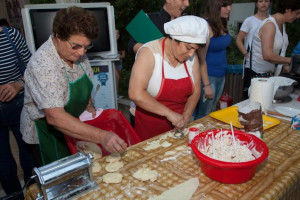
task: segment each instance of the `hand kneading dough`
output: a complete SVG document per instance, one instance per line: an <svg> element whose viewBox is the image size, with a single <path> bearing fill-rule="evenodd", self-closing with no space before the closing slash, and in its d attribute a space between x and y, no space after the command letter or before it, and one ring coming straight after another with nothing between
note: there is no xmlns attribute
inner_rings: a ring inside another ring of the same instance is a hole
<svg viewBox="0 0 300 200"><path fill-rule="evenodd" d="M101 171L101 167L99 163L97 162L93 162L92 165L92 173L99 173Z"/></svg>
<svg viewBox="0 0 300 200"><path fill-rule="evenodd" d="M121 158L120 154L119 153L116 153L112 154L106 157L106 162L111 162L109 163L113 162L116 162L120 160Z"/></svg>
<svg viewBox="0 0 300 200"><path fill-rule="evenodd" d="M103 181L106 183L120 183L122 180L122 174L118 173L108 173L103 176Z"/></svg>
<svg viewBox="0 0 300 200"><path fill-rule="evenodd" d="M101 158L102 156L102 152L100 147L96 144L91 142L83 141L79 141L77 142L76 143L76 149L79 151L81 151L87 154L90 153L92 153L94 157L95 160Z"/></svg>
<svg viewBox="0 0 300 200"><path fill-rule="evenodd" d="M147 200L190 200L197 188L198 188L199 184L198 178L192 178L164 192L161 195L157 196L151 197Z"/></svg>
<svg viewBox="0 0 300 200"><path fill-rule="evenodd" d="M117 171L124 166L123 162L114 162L107 164L105 168L107 172L115 172Z"/></svg>
<svg viewBox="0 0 300 200"><path fill-rule="evenodd" d="M140 169L133 174L133 177L139 180L144 181L150 180L150 181L154 182L157 178L158 174L156 170L152 170L148 168L142 168Z"/></svg>

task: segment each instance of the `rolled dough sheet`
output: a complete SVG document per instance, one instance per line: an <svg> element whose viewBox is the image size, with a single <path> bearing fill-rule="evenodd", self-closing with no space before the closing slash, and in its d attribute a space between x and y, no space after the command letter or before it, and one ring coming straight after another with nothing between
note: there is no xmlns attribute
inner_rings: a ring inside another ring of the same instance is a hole
<svg viewBox="0 0 300 200"><path fill-rule="evenodd" d="M164 192L159 196L150 197L148 200L190 200L190 199L196 190L198 188L199 184L198 178L192 178Z"/></svg>

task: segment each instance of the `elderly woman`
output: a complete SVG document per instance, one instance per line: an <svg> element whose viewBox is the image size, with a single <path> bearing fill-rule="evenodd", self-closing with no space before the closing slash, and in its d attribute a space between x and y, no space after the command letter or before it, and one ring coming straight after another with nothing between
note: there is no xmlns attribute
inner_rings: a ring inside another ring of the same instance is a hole
<svg viewBox="0 0 300 200"><path fill-rule="evenodd" d="M126 147L126 143L114 133L102 130L79 121L78 116L85 110L96 114L90 98L90 94L92 89L92 83L90 79L93 74L87 57L84 53L92 46L91 41L98 35L98 26L95 17L88 11L82 8L76 7L69 7L58 11L54 19L53 26L53 34L37 51L32 57L29 62L25 74L26 85L25 86L25 100L21 118L21 130L24 141L30 144L39 144L43 165L70 155L70 153L64 138L64 134L78 139L102 144L109 152L116 152L123 151Z"/></svg>
<svg viewBox="0 0 300 200"><path fill-rule="evenodd" d="M208 41L208 36L209 32L207 23L204 19L194 16L184 16L175 19L165 24L164 27L167 37L147 43L139 49L132 71L129 86L129 97L136 103L137 107L135 115L135 130L142 140L145 140L174 128L181 129L185 127L189 121L200 95L200 75L199 62L195 52L200 46L202 55L205 59L206 48L201 47Z"/></svg>

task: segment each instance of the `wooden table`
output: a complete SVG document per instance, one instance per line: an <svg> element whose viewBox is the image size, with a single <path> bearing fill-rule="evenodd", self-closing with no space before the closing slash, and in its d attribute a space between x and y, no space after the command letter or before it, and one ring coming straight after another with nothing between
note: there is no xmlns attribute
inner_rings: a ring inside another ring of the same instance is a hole
<svg viewBox="0 0 300 200"><path fill-rule="evenodd" d="M176 147L187 144L187 137L180 139L168 137L164 140L173 144L169 147L165 148L161 147L146 152L143 148L147 142L158 139L160 136L155 137L131 147L122 156L122 160L125 165L120 171L123 175L123 179L121 183L117 184L107 184L102 181L102 175L106 174L105 167L106 163L104 158L97 160L102 166L102 171L98 174L94 175L95 180L99 183L99 188L77 197L77 199L123 199L148 199L148 197L155 195L159 195L164 191L169 189L193 177L198 177L200 184L192 198L193 200L210 199L220 199L225 200L240 199L244 200L267 199L271 200L278 199L300 199L300 131L292 130L288 121L282 120L280 124L265 131L263 139L269 148L269 156L266 161L260 164L254 177L246 183L238 184L223 184L212 180L202 173L198 160L194 155L190 148L186 148L186 150L177 152L176 156L165 156L164 153L171 150L176 151ZM148 181L143 182L133 178L132 174L143 166L156 170L160 174L155 182ZM201 131L213 129L226 128L230 128L229 125L207 116L191 123L189 127L200 123L204 126ZM36 191L36 185L30 187L27 191L27 199L35 197Z"/></svg>

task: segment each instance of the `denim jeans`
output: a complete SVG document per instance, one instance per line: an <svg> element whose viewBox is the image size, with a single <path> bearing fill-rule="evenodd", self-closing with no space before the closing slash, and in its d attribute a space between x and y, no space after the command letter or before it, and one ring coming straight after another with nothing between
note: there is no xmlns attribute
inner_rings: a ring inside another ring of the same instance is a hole
<svg viewBox="0 0 300 200"><path fill-rule="evenodd" d="M209 76L209 80L213 91L213 99L207 99L205 100L204 86L202 83L201 91L201 95L198 104L197 104L193 114L194 120L196 120L207 115L211 112L216 110L216 108L218 101L222 94L224 88L225 82L225 76L221 77L219 77Z"/></svg>
<svg viewBox="0 0 300 200"><path fill-rule="evenodd" d="M24 182L26 183L28 179L32 176L32 170L35 166L35 162L32 154L28 144L25 143L22 139L22 135L20 131L20 116L23 105L24 97L24 93L22 92L15 97L11 102L0 102L0 180L2 187L7 195L21 190L21 186L17 174L17 166L13 156L10 148L9 135L9 130L11 130L15 138L18 145L20 162L24 175Z"/></svg>

